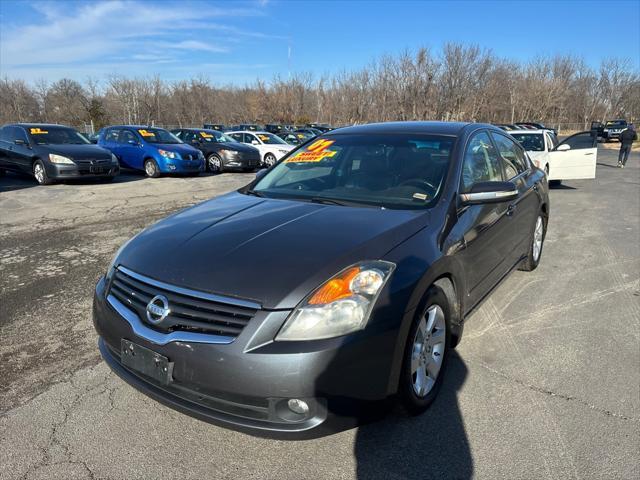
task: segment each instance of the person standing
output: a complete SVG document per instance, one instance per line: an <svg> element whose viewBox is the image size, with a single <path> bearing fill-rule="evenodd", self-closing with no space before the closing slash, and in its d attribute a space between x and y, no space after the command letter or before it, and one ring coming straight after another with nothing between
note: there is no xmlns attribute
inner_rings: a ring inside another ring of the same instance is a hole
<svg viewBox="0 0 640 480"><path fill-rule="evenodd" d="M619 153L618 166L620 168L624 168L628 159L628 157L631 151L633 141L637 140L637 134L633 124L629 124L629 126L621 133L620 138L621 145Z"/></svg>

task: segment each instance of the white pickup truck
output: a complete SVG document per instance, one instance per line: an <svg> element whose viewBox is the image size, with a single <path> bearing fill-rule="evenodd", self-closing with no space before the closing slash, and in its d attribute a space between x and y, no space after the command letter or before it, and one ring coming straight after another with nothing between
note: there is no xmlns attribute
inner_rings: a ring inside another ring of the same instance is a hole
<svg viewBox="0 0 640 480"><path fill-rule="evenodd" d="M589 131L578 133L568 137L558 144L554 137L546 130L515 130L507 132L520 143L526 151L533 163L539 168L545 171L550 184L560 184L562 180L591 179L595 178L597 157L597 144Z"/></svg>

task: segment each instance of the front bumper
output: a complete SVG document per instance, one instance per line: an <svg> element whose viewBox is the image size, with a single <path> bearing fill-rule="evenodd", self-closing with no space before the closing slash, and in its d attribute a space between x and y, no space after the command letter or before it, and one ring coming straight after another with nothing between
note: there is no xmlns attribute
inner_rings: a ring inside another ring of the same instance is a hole
<svg viewBox="0 0 640 480"><path fill-rule="evenodd" d="M166 342L156 335L145 335L146 325L136 317L139 324L133 325L119 313L105 295L105 278L97 283L93 307L94 325L100 337L100 350L106 362L123 379L146 394L173 408L206 421L244 430L288 433L301 433L316 430L334 413L339 416L355 417L362 401L383 400L389 396L389 382L397 332L364 333L327 340L310 342L255 342L261 336L273 337L290 311L259 311L233 342L224 344L193 342L187 339ZM120 358L121 339L133 342L168 358L173 366L168 384L161 384L122 365ZM304 400L310 406L307 415L293 415L287 407L287 401L293 398Z"/></svg>
<svg viewBox="0 0 640 480"><path fill-rule="evenodd" d="M223 155L223 161L225 169L254 169L260 167L260 157L259 153L253 154L253 155L242 152L231 153L226 151Z"/></svg>
<svg viewBox="0 0 640 480"><path fill-rule="evenodd" d="M52 179L62 180L66 179L95 178L104 178L113 177L119 174L120 170L119 165L111 163L95 165L87 164L66 165L62 164L55 164L47 162L46 169L48 177Z"/></svg>
<svg viewBox="0 0 640 480"><path fill-rule="evenodd" d="M156 160L159 170L163 173L187 173L204 172L205 168L205 163L204 159L193 160L171 159L160 156Z"/></svg>

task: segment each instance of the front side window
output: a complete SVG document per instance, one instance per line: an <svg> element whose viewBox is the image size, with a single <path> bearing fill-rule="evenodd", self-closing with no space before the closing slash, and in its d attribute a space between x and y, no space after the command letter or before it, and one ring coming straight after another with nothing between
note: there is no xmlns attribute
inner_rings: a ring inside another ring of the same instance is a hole
<svg viewBox="0 0 640 480"><path fill-rule="evenodd" d="M581 149L593 148L597 146L596 138L595 140L591 135L591 132L587 131L583 132L580 132L569 137L564 140L561 144L565 144L569 146L572 150Z"/></svg>
<svg viewBox="0 0 640 480"><path fill-rule="evenodd" d="M343 204L348 205L379 206L400 209L414 209L427 208L434 204L442 189L449 166L451 152L456 137L413 134L354 135L336 135L319 139L289 155L254 185L253 191L261 196Z"/></svg>
<svg viewBox="0 0 640 480"><path fill-rule="evenodd" d="M123 144L127 144L131 142L133 142L138 143L138 139L136 137L134 133L128 130L122 130L118 138L118 142Z"/></svg>
<svg viewBox="0 0 640 480"><path fill-rule="evenodd" d="M510 179L526 171L528 167L524 155L522 148L509 138L503 135L492 132L492 136L504 165L505 169L505 178Z"/></svg>
<svg viewBox="0 0 640 480"><path fill-rule="evenodd" d="M90 142L75 130L67 127L47 126L41 127L29 127L27 128L29 135L35 144L42 145L49 144L53 145L60 144L89 144ZM24 139L26 142L26 137Z"/></svg>
<svg viewBox="0 0 640 480"><path fill-rule="evenodd" d="M468 145L464 156L461 189L462 193L466 193L470 191L474 184L482 182L495 181L503 181L503 176L498 154L493 145L487 132L483 131L474 135Z"/></svg>
<svg viewBox="0 0 640 480"><path fill-rule="evenodd" d="M104 136L105 141L110 142L118 142L118 138L120 133L120 130L114 129L111 129L107 130Z"/></svg>
<svg viewBox="0 0 640 480"><path fill-rule="evenodd" d="M239 142L244 143L243 133L234 133L229 135L236 141Z"/></svg>

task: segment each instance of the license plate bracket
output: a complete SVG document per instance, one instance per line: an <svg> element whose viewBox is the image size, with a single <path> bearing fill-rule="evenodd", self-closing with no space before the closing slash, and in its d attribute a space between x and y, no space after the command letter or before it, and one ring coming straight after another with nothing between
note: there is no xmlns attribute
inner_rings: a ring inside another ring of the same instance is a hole
<svg viewBox="0 0 640 480"><path fill-rule="evenodd" d="M172 378L173 362L169 362L168 358L152 350L134 343L125 339L121 339L121 363L128 368L144 375L164 385L169 384Z"/></svg>

